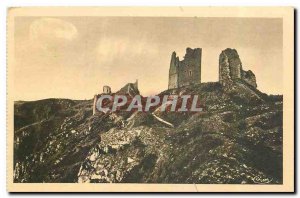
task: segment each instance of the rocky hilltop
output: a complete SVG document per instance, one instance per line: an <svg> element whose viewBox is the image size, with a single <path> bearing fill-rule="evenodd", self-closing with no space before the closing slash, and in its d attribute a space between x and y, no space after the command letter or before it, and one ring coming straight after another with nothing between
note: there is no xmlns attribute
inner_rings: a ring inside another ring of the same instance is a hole
<svg viewBox="0 0 300 198"><path fill-rule="evenodd" d="M188 80L188 85L170 76L170 81L176 84L158 95L197 95L202 104L203 112L171 112L161 111L159 106L147 112L129 112L125 111L109 112L97 112L95 105L97 99L101 94L95 95L94 100L76 101L64 99L50 99L31 102L15 102L14 109L14 182L66 182L95 183L111 182L156 183L246 184L273 184L282 183L282 141L283 97L264 94L258 90L255 76L253 72L243 70L242 63L236 50L228 48L222 51L219 57L219 82L202 83L192 78ZM199 49L192 50L188 47L186 58L187 64L177 65L175 74L179 76L186 75L185 69L192 69L188 72L191 77L194 73L200 76L200 58L201 54ZM103 94L127 94L130 101L135 95L140 95L137 83L129 83L115 93L112 93L110 87L104 85ZM196 56L188 56L195 51ZM107 102L108 107L114 102ZM174 61L172 54L171 67ZM170 75L174 70L170 69Z"/></svg>
<svg viewBox="0 0 300 198"><path fill-rule="evenodd" d="M76 101L64 99L49 99L31 102L15 102L14 109L15 116L14 147L14 182L87 182L101 183L105 182L182 183L225 184L282 183L282 96L267 95L257 90L251 74L240 69L230 75L240 75L244 77L230 81L230 87L219 82L203 83L165 91L160 94L191 94L198 95L200 100L204 102L205 108L203 112L191 113L192 112L172 113L160 112L156 110L149 112L136 112L100 113L93 115L93 100ZM225 64L224 70L230 71L230 61L225 61L231 54L224 51L224 60L219 60ZM128 90L124 88L120 92Z"/></svg>

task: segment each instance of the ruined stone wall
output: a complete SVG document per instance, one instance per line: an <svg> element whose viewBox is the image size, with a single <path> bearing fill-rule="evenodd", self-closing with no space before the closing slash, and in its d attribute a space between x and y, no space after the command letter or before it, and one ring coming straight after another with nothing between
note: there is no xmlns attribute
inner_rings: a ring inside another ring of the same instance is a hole
<svg viewBox="0 0 300 198"><path fill-rule="evenodd" d="M186 52L184 59L181 62L180 60L179 69L178 81L179 87L195 84L197 84L201 83L201 54L202 52L200 48L192 49L187 47Z"/></svg>
<svg viewBox="0 0 300 198"><path fill-rule="evenodd" d="M187 48L186 53L183 60L181 62L179 59L174 51L172 54L169 73L169 84L168 88L171 89L189 85L202 83L201 82L201 59L202 51L199 47L195 49Z"/></svg>
<svg viewBox="0 0 300 198"><path fill-rule="evenodd" d="M219 82L224 86L230 86L233 81L237 79L240 79L247 83L255 88L257 87L256 80L254 73L251 71L244 71L242 68L242 63L236 50L234 49L226 48L228 49L223 50L220 55L219 58Z"/></svg>
<svg viewBox="0 0 300 198"><path fill-rule="evenodd" d="M219 80L221 84L225 85L226 83L230 83L230 80L241 78L242 63L241 62L238 54L236 50L227 48L228 49L223 50L219 57Z"/></svg>
<svg viewBox="0 0 300 198"><path fill-rule="evenodd" d="M98 95L94 95L93 106L93 115L95 115L97 111L96 106L97 101L98 97Z"/></svg>
<svg viewBox="0 0 300 198"><path fill-rule="evenodd" d="M232 82L231 81L230 72L229 62L228 58L225 53L222 52L219 57L219 82L224 86L228 83Z"/></svg>
<svg viewBox="0 0 300 198"><path fill-rule="evenodd" d="M179 59L176 55L176 52L173 52L171 58L170 66L169 71L169 78L168 89L173 89L178 87L178 71L179 63Z"/></svg>

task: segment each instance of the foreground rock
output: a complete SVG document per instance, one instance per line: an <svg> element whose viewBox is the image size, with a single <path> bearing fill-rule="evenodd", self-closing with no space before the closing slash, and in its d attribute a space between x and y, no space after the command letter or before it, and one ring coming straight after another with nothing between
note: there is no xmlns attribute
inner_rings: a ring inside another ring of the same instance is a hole
<svg viewBox="0 0 300 198"><path fill-rule="evenodd" d="M15 118L16 122L15 137L15 172L14 176L15 182L102 182L190 183L282 183L282 96L269 96L260 92L252 86L242 81L234 81L231 89L226 89L219 83L206 83L166 91L160 94L193 94L198 95L205 105L204 111L196 113L177 113L155 112L155 115L173 125L173 128L157 120L151 112L112 113L92 115L92 100L84 101L76 101L56 99L52 99L33 102L19 102L15 104Z"/></svg>

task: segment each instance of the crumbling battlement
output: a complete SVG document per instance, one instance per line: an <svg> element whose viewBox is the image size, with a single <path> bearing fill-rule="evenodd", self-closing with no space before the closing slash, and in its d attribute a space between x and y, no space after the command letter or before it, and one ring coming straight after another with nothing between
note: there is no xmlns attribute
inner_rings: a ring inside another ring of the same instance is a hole
<svg viewBox="0 0 300 198"><path fill-rule="evenodd" d="M242 68L242 63L236 50L234 49L226 48L228 49L223 50L220 55L219 58L219 82L224 86L230 86L234 80L239 79L244 80L246 83L255 88L257 87L256 80L256 78L254 74L251 70L245 72Z"/></svg>
<svg viewBox="0 0 300 198"><path fill-rule="evenodd" d="M202 49L200 48L192 49L187 47L186 52L186 53L183 60L181 61L180 61L178 56L176 56L176 52L173 52L171 58L169 73L169 80L168 89L172 89L181 87L194 84L200 84L201 82L201 61Z"/></svg>

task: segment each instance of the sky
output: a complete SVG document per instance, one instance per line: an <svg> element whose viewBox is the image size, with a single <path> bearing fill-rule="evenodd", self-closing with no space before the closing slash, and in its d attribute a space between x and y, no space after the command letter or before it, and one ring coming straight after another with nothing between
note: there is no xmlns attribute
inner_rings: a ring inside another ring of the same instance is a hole
<svg viewBox="0 0 300 198"><path fill-rule="evenodd" d="M282 19L272 18L209 18L187 17L15 17L15 44L14 86L15 100L35 100L49 98L91 99L96 94L101 93L103 85L109 85L113 92L117 91L129 82L134 82L138 79L140 93L145 96L157 94L167 89L168 85L168 77L171 55L174 50L182 61L187 47L194 48L202 48L202 68L201 78L202 82L209 82L218 81L218 65L220 52L227 48L234 48L238 51L244 70L252 70L256 76L258 89L269 94L283 94L283 88L283 56L283 38Z"/></svg>

